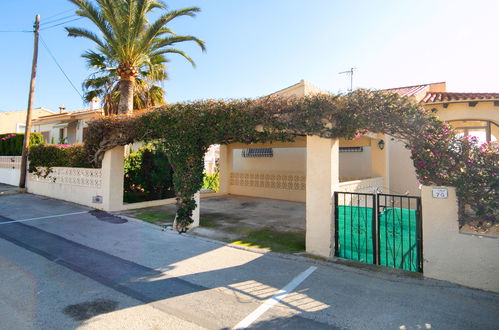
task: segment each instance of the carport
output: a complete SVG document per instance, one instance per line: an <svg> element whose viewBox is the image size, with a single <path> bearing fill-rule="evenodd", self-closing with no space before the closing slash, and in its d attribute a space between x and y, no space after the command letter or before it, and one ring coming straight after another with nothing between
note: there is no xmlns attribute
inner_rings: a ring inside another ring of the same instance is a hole
<svg viewBox="0 0 499 330"><path fill-rule="evenodd" d="M238 216L253 214L264 214L265 218L261 217L260 225L271 224L283 229L293 227L286 222L299 225L296 229L303 228L306 232L306 249L308 253L329 258L334 250L333 201L334 191L372 192L388 186L388 170L387 149L384 143L385 136L381 134L368 134L353 140L323 138L315 136L297 136L293 142L280 142L260 144L248 144L238 143L220 146L219 168L220 172L220 187L217 193L204 195L201 204L202 215L205 203L213 204L213 210L226 209L230 212L236 212ZM351 167L360 165L354 162L350 166L341 159L340 149L359 147L369 148L370 153L361 160L365 169L356 175L340 175L346 173L351 174ZM277 160L271 165L265 165L265 158L245 159L239 156L245 150L259 150L272 149L280 155L286 155L280 159L281 163ZM241 201L242 196L269 200L253 204ZM296 207L288 208L288 202L294 202ZM241 172L241 162L246 162L245 166ZM257 215L253 223L259 223ZM223 205L233 205L227 208Z"/></svg>

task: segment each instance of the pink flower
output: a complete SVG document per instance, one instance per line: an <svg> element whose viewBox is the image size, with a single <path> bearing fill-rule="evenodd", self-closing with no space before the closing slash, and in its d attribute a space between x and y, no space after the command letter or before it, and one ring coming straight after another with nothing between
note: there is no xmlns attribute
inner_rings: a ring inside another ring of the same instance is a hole
<svg viewBox="0 0 499 330"><path fill-rule="evenodd" d="M70 144L59 144L55 146L57 146L57 147L62 149L67 148L71 146Z"/></svg>
<svg viewBox="0 0 499 330"><path fill-rule="evenodd" d="M173 170L174 167L174 164L170 164L170 166Z"/></svg>
<svg viewBox="0 0 499 330"><path fill-rule="evenodd" d="M420 161L418 164L418 166L423 167L427 165L427 163L423 161Z"/></svg>

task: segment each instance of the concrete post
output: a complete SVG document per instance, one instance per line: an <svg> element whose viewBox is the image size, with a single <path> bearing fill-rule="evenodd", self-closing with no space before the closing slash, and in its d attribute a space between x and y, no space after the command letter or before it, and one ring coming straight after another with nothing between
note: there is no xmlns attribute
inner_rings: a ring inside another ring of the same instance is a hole
<svg viewBox="0 0 499 330"><path fill-rule="evenodd" d="M314 136L308 136L307 141L306 204L306 251L311 254L322 256L327 258L332 256L334 249L334 216L333 191L338 190L339 178L339 139L327 139Z"/></svg>
<svg viewBox="0 0 499 330"><path fill-rule="evenodd" d="M199 227L200 223L200 192L197 192L194 197L197 206L195 210L193 212L192 218L194 221L190 226L189 228L190 230L194 228Z"/></svg>
<svg viewBox="0 0 499 330"><path fill-rule="evenodd" d="M219 162L220 178L219 180L220 184L219 189L219 193L224 194L230 194L230 175L233 169L233 152L231 147L226 145L220 145L220 155Z"/></svg>
<svg viewBox="0 0 499 330"><path fill-rule="evenodd" d="M123 204L124 176L124 146L118 146L106 152L102 162L102 178L103 198L102 202L103 210L108 211L116 211L121 209Z"/></svg>
<svg viewBox="0 0 499 330"><path fill-rule="evenodd" d="M422 186L422 191L423 243L424 275L431 278L448 281L475 288L499 293L499 240L497 234L493 230L483 235L465 228L460 231L458 223L458 201L455 187Z"/></svg>
<svg viewBox="0 0 499 330"><path fill-rule="evenodd" d="M390 143L387 140L387 136L382 135L380 139L372 139L371 148L371 169L373 177L384 177L384 187L390 187L389 176L389 147ZM382 145L379 141L383 141ZM379 148L383 145L383 149Z"/></svg>

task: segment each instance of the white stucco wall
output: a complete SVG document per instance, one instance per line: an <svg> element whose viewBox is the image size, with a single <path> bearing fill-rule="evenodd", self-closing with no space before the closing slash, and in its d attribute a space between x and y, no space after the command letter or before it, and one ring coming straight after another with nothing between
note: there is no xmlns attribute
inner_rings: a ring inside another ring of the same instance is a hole
<svg viewBox="0 0 499 330"><path fill-rule="evenodd" d="M19 185L20 175L20 169L16 168L14 169L4 168L0 168L0 183L2 183L15 186Z"/></svg>
<svg viewBox="0 0 499 330"><path fill-rule="evenodd" d="M107 210L105 203L93 203L91 199L95 196L104 196L104 189L102 185L102 169L84 169L56 167L52 169L57 173L45 179L32 174L28 174L27 187L27 191L31 193L71 202L99 209ZM70 171L74 174L63 175L64 171ZM53 178L55 178L55 183Z"/></svg>
<svg viewBox="0 0 499 330"><path fill-rule="evenodd" d="M273 148L273 157L242 157L241 153L243 149L233 149L233 172L274 173L301 174L305 174L306 168L306 148Z"/></svg>
<svg viewBox="0 0 499 330"><path fill-rule="evenodd" d="M396 140L392 141L388 138L390 146L389 157L390 166L389 170L390 182L390 187L391 193L398 194L404 194L407 192L413 196L420 196L421 193L417 181L416 172L411 159L411 155L410 151L404 147L404 143Z"/></svg>
<svg viewBox="0 0 499 330"><path fill-rule="evenodd" d="M20 170L21 156L0 156L0 183L2 183L15 186L19 185L20 175Z"/></svg>
<svg viewBox="0 0 499 330"><path fill-rule="evenodd" d="M305 174L306 170L306 148L273 148L274 157L258 157L254 158L248 157L245 158L241 156L242 149L233 149L233 172L263 173L277 173L300 174ZM372 176L371 163L371 147L363 147L363 152L339 152L339 159L340 177L368 177Z"/></svg>
<svg viewBox="0 0 499 330"><path fill-rule="evenodd" d="M432 187L424 186L422 190L423 232L423 255L424 261L423 270L425 277L448 281L471 287L495 292L499 292L499 237L491 237L461 233L458 227L458 209L455 188L447 187L449 198L439 199L432 197Z"/></svg>
<svg viewBox="0 0 499 330"><path fill-rule="evenodd" d="M340 177L368 177L372 176L371 163L371 147L363 147L363 152L339 152L339 167Z"/></svg>

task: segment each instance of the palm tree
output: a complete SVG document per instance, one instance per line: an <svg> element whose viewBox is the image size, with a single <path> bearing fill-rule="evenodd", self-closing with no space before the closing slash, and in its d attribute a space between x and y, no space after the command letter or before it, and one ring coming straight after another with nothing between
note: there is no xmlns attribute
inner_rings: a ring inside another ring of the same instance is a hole
<svg viewBox="0 0 499 330"><path fill-rule="evenodd" d="M88 0L68 0L77 6L76 15L89 19L100 30L101 36L87 29L74 27L66 28L69 36L86 38L94 42L97 47L97 52L88 51L82 55L87 58L95 54L103 56L106 63L106 67L114 69L119 79L119 95L118 114L131 114L133 110L133 98L136 79L140 74L141 70L154 70L154 62L166 54L173 53L181 55L193 65L193 60L181 50L173 47L175 44L186 41L195 41L204 52L205 46L203 41L193 36L182 36L176 34L166 26L174 19L181 16L194 16L201 9L194 7L169 11L164 3L159 0L96 0L96 6ZM153 23L149 22L148 16L155 8L164 11Z"/></svg>
<svg viewBox="0 0 499 330"><path fill-rule="evenodd" d="M85 92L84 98L86 102L90 102L96 97L100 98L103 102L104 115L117 114L120 97L120 79L116 73L117 69L112 66L112 60L108 60L103 56L97 53L89 51L83 54L89 68L95 70L83 83L83 88ZM152 66L139 71L139 75L135 79L133 91L133 110L142 109L165 104L164 91L157 83L163 81L167 78L166 62L169 62L162 54L150 59Z"/></svg>

